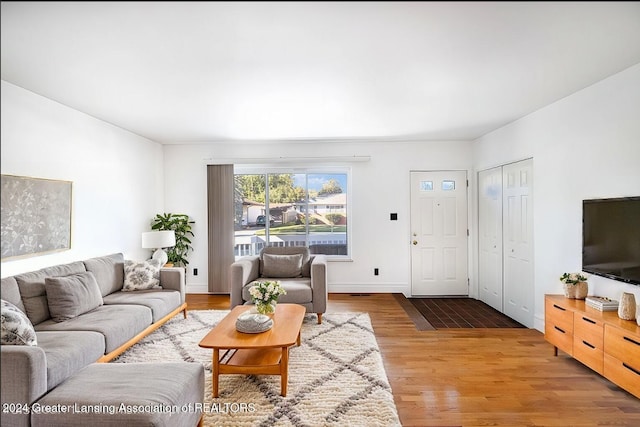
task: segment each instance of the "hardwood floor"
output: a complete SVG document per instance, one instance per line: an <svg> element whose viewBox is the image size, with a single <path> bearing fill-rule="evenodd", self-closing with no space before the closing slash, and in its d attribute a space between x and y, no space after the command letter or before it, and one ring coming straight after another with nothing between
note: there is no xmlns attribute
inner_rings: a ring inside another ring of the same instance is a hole
<svg viewBox="0 0 640 427"><path fill-rule="evenodd" d="M567 355L553 356L553 347L545 341L542 333L532 329L455 329L431 331L418 331L392 294L351 295L347 294L330 294L327 312L369 312L402 424L406 426L593 426L601 425L640 426L640 401ZM186 297L190 309L229 309L229 296L198 295L191 294Z"/></svg>

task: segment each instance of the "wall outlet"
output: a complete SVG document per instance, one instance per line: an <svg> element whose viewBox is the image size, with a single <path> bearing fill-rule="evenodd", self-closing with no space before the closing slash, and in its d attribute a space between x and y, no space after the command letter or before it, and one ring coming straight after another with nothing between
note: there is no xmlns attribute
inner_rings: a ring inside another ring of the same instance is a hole
<svg viewBox="0 0 640 427"><path fill-rule="evenodd" d="M198 275L198 270L199 269L195 268L193 270L193 275L196 276Z"/></svg>
<svg viewBox="0 0 640 427"><path fill-rule="evenodd" d="M378 268L374 268L374 275L377 276L379 275L379 270Z"/></svg>

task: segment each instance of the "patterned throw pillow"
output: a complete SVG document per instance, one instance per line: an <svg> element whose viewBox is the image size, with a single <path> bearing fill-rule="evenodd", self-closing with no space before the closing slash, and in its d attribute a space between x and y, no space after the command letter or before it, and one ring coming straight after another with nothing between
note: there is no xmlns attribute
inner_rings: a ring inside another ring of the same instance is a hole
<svg viewBox="0 0 640 427"><path fill-rule="evenodd" d="M156 288L160 288L160 270L161 266L159 261L151 260L141 262L137 262L129 260L125 260L124 267L124 278L123 291L131 291L152 289Z"/></svg>
<svg viewBox="0 0 640 427"><path fill-rule="evenodd" d="M35 331L32 324L25 314L13 304L5 300L1 300L1 324L0 343L3 345L28 345L33 346L37 345L37 339Z"/></svg>

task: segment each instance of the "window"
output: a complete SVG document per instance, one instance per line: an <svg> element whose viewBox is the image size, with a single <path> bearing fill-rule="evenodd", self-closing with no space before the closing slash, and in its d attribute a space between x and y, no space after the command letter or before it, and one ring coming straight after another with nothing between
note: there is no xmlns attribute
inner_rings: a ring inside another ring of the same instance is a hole
<svg viewBox="0 0 640 427"><path fill-rule="evenodd" d="M322 254L334 256L348 256L347 224L348 208L348 172L323 172L309 171L297 172L239 173L234 174L235 190L235 257L256 255L266 246L308 246L311 254Z"/></svg>

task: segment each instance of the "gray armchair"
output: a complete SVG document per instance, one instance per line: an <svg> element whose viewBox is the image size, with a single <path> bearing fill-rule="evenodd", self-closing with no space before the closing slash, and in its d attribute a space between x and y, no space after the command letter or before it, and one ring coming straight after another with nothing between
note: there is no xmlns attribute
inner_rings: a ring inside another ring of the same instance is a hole
<svg viewBox="0 0 640 427"><path fill-rule="evenodd" d="M327 285L327 263L325 255L310 255L307 247L265 247L258 256L250 256L244 257L233 263L230 268L231 285L230 290L231 307L252 302L249 292L252 282L259 280L279 280L287 293L279 297L278 302L299 304L305 307L308 313L317 313L319 325L322 320L322 315L326 310L328 296Z"/></svg>

